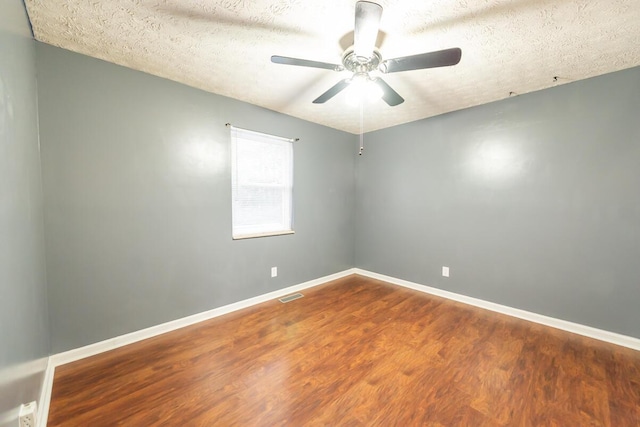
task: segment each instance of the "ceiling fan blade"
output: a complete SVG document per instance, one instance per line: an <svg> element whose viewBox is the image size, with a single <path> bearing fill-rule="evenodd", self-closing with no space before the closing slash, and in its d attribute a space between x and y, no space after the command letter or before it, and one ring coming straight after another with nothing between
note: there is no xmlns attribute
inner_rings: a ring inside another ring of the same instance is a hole
<svg viewBox="0 0 640 427"><path fill-rule="evenodd" d="M318 104L324 103L336 95L341 91L345 89L349 84L350 79L344 79L332 87L312 102Z"/></svg>
<svg viewBox="0 0 640 427"><path fill-rule="evenodd" d="M379 68L382 73L389 73L413 70L432 68L455 65L460 61L462 52L460 48L453 48L432 52L386 60L381 63Z"/></svg>
<svg viewBox="0 0 640 427"><path fill-rule="evenodd" d="M404 102L404 99L392 88L383 80L380 78L376 78L372 80L376 84L381 88L383 92L382 99L390 106L396 106Z"/></svg>
<svg viewBox="0 0 640 427"><path fill-rule="evenodd" d="M337 71L341 71L343 67L341 65L309 60L294 58L287 57L275 55L271 57L271 62L279 64L302 66L316 68L327 69Z"/></svg>
<svg viewBox="0 0 640 427"><path fill-rule="evenodd" d="M382 11L382 7L378 4L366 1L360 1L356 3L355 16L354 45L354 52L357 57L372 58L378 33Z"/></svg>

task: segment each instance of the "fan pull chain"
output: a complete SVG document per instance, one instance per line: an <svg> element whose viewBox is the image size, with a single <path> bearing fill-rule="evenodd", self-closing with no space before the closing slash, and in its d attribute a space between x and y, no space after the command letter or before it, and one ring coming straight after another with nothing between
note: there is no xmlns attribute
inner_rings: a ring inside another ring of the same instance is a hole
<svg viewBox="0 0 640 427"><path fill-rule="evenodd" d="M364 114L363 113L364 106L364 102L361 98L360 103L360 136L359 141L360 139L359 153L357 153L361 156L363 152L364 148L364 133L363 118Z"/></svg>

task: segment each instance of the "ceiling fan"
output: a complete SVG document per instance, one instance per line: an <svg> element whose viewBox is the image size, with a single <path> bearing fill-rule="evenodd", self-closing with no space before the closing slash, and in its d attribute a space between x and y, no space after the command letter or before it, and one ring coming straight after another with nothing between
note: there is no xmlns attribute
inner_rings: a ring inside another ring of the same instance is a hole
<svg viewBox="0 0 640 427"><path fill-rule="evenodd" d="M320 104L324 103L348 87L355 84L360 86L369 85L377 86L383 100L390 106L395 106L405 102L403 98L381 78L369 76L370 72L377 70L384 74L414 70L456 65L461 59L461 48L455 48L384 60L375 45L382 13L382 6L368 1L357 1L355 11L354 45L346 50L342 56L342 64L336 64L274 55L270 58L273 63L327 69L340 72L346 70L353 73L352 77L341 80L313 101L313 103Z"/></svg>

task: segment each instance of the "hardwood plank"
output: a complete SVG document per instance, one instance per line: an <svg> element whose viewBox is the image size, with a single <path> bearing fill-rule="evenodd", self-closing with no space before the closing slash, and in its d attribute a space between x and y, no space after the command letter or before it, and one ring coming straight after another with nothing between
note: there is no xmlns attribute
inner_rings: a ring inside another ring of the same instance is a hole
<svg viewBox="0 0 640 427"><path fill-rule="evenodd" d="M305 291L305 297L286 304L272 301L56 368L48 425L129 426L181 425L232 425L253 426L310 425L551 426L555 425L640 426L640 352L586 338L359 276L351 276Z"/></svg>

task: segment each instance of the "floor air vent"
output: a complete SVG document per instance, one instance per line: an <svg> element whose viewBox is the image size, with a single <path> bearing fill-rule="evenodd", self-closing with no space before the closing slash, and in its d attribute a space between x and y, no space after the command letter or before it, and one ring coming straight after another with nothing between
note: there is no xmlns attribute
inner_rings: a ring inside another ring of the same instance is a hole
<svg viewBox="0 0 640 427"><path fill-rule="evenodd" d="M300 293L296 293L286 296L285 296L279 299L280 302L285 303L298 299L303 297L304 295Z"/></svg>

